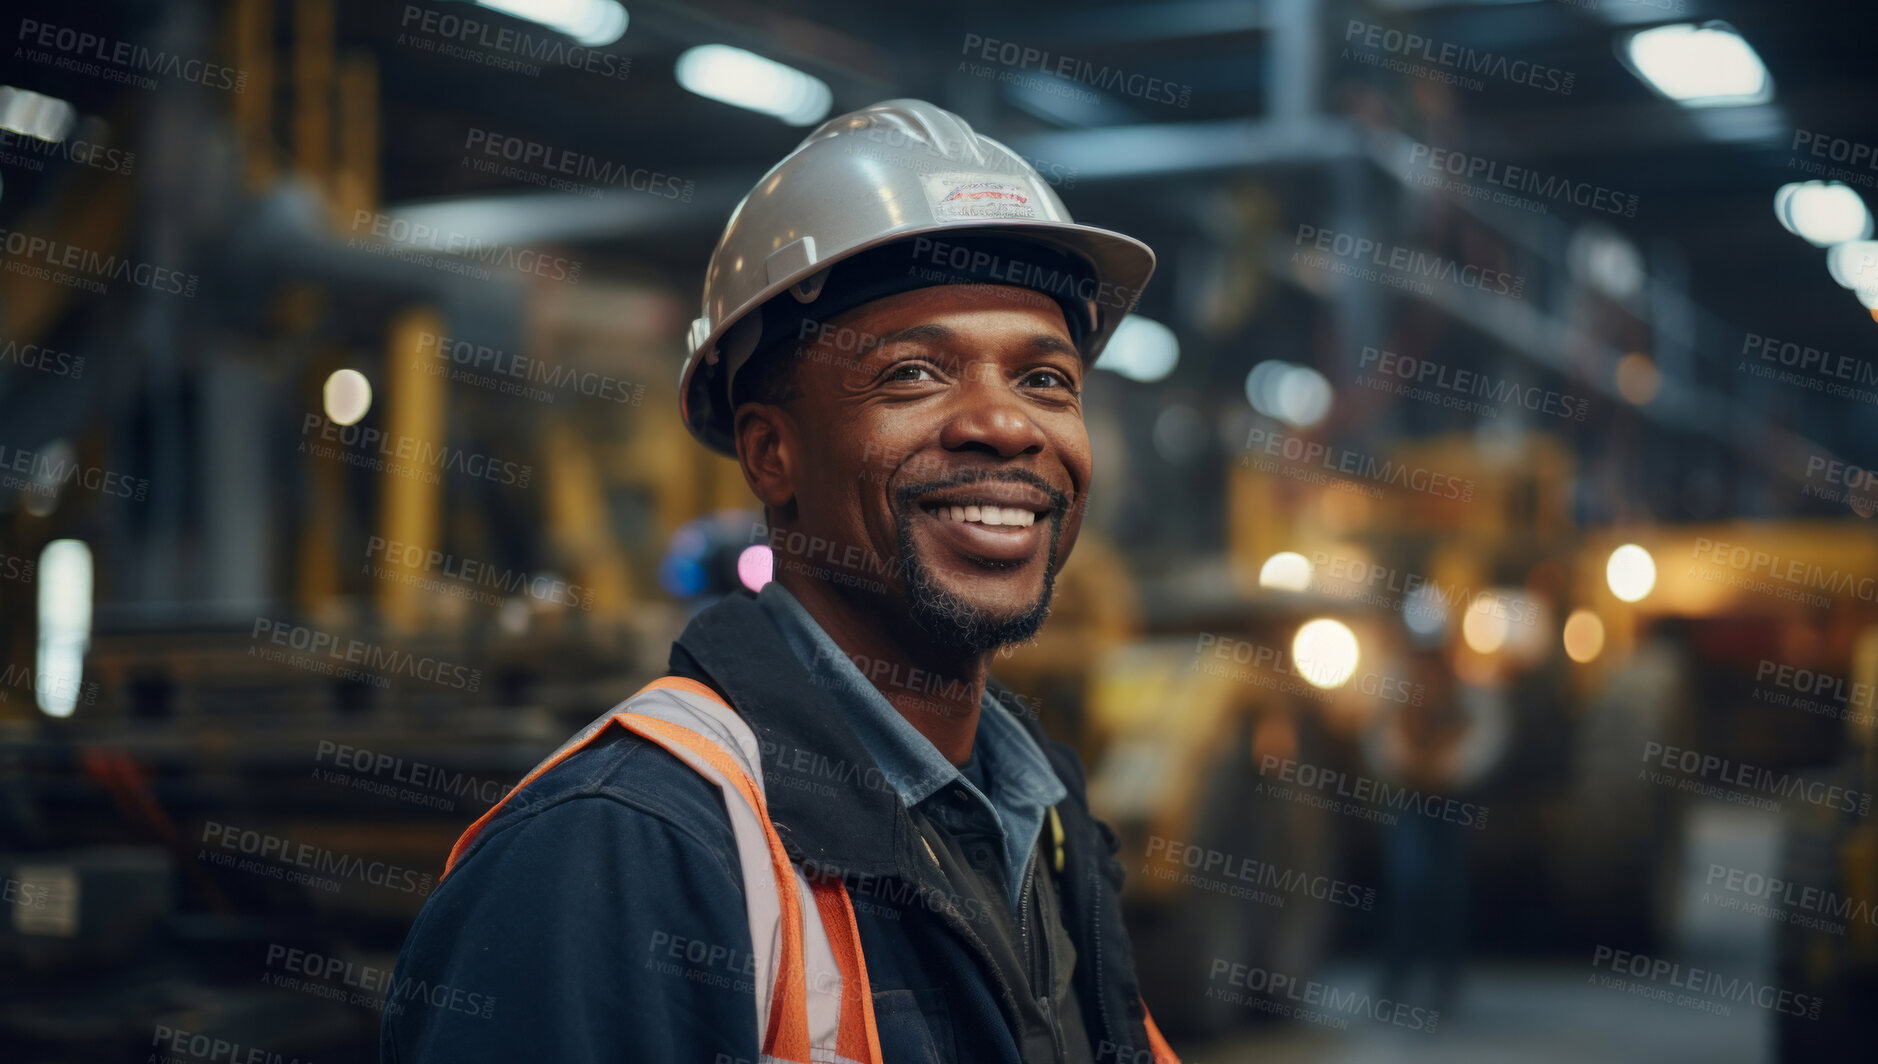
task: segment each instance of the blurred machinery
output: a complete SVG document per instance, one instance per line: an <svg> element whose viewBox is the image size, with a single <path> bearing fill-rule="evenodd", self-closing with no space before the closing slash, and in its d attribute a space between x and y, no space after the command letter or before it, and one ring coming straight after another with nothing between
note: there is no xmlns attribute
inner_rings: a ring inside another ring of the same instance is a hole
<svg viewBox="0 0 1878 1064"><path fill-rule="evenodd" d="M1784 922L1777 934L1778 971L1783 985L1801 988L1839 1006L1815 1021L1783 1015L1777 1032L1781 1053L1790 1059L1807 1059L1868 1037L1865 1015L1844 1003L1869 1001L1878 988L1878 829L1862 811L1811 805L1797 807L1787 821L1779 878L1787 884L1799 884L1802 902L1809 887L1825 898ZM1847 741L1840 755L1821 773L1826 780L1868 796L1878 787L1878 696L1878 624L1861 629L1842 677L1845 682L1818 707L1843 714ZM1794 896L1791 888L1776 893L1776 903L1790 903Z"/></svg>
<svg viewBox="0 0 1878 1064"><path fill-rule="evenodd" d="M656 590L663 545L695 514L749 501L733 465L693 446L670 411L682 315L666 286L518 271L511 246L488 269L463 270L460 243L399 244L379 207L381 104L374 57L340 42L332 3L240 0L227 6L228 65L247 73L247 91L209 105L166 94L151 105L164 138L150 192L169 208L136 231L123 198L133 186L84 174L24 224L103 249L184 237L206 283L198 301L97 324L146 357L140 394L116 390L103 423L143 428L76 439L74 455L175 489L127 519L74 492L18 511L14 548L40 558L58 536L116 543L94 573L104 606L85 620L81 675L45 674L50 580L0 586L6 658L41 671L0 695L0 852L11 918L0 925L0 1057L49 1061L145 1060L157 1031L204 1032L235 1046L374 1059L378 1016L370 996L289 989L283 951L305 950L383 979L455 836L569 731L659 672L686 607ZM9 341L70 343L69 290L9 272L0 284ZM8 423L14 445L82 419L44 408ZM211 560L212 587L176 587L171 551ZM196 54L216 54L217 29L184 17L170 26ZM374 383L377 396L335 393L345 370ZM309 853L321 876L281 863L282 853ZM148 345L187 335L192 349L151 353ZM523 250L565 264L564 248L545 244Z"/></svg>
<svg viewBox="0 0 1878 1064"><path fill-rule="evenodd" d="M1870 793L1872 604L1846 595L1827 614L1777 588L1733 588L1700 559L1718 544L1744 543L1844 574L1878 573L1878 540L1845 523L1688 527L1635 535L1656 566L1647 599L1629 604L1612 592L1609 560L1618 539L1576 532L1563 509L1574 474L1569 456L1542 437L1528 437L1528 453L1478 460L1470 448L1436 440L1392 453L1405 461L1453 471L1473 482L1475 505L1456 510L1413 497L1372 500L1343 486L1303 490L1285 479L1240 472L1233 481L1233 568L1163 593L1182 607L1141 639L1101 653L1084 689L1092 797L1118 826L1142 925L1142 966L1156 984L1174 987L1165 1022L1184 1031L1217 1033L1254 1015L1206 996L1207 971L1192 958L1217 955L1308 978L1340 945L1386 934L1368 910L1244 890L1217 870L1235 866L1281 882L1294 872L1374 886L1383 873L1371 811L1336 816L1292 786L1275 799L1273 758L1350 778L1379 773L1373 750L1393 714L1412 698L1494 706L1474 729L1490 731L1460 792L1492 815L1468 861L1476 950L1573 951L1588 942L1621 942L1640 950L1672 948L1687 897L1680 893L1689 793L1637 783L1649 749L1672 745ZM1786 803L1786 877L1838 897L1854 916L1872 905L1873 845L1862 815ZM1853 1000L1871 974L1869 923L1825 932L1801 922L1782 926L1783 985L1810 986L1832 1001ZM1361 664L1331 685L1298 653L1302 626L1337 617L1355 633ZM1810 713L1768 683L1778 669L1843 680ZM1841 1044L1847 1032L1790 1022L1782 1034L1804 1046ZM1432 674L1414 667L1420 653L1444 659ZM1290 530L1270 515L1308 515ZM1073 619L1057 618L1053 631L1075 632Z"/></svg>

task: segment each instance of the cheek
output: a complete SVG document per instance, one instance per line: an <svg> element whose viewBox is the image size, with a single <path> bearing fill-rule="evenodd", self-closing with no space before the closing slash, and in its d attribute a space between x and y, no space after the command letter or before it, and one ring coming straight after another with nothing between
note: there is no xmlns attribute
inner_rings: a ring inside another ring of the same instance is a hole
<svg viewBox="0 0 1878 1064"><path fill-rule="evenodd" d="M853 486L846 478L844 458L816 442L807 442L798 455L798 466L795 470L800 519L805 526L833 533L845 526L853 506Z"/></svg>
<svg viewBox="0 0 1878 1064"><path fill-rule="evenodd" d="M1069 483L1076 496L1073 502L1074 511L1081 513L1085 498L1094 475L1094 466L1089 437L1080 417L1075 417L1071 423L1050 434L1052 445L1068 476Z"/></svg>
<svg viewBox="0 0 1878 1064"><path fill-rule="evenodd" d="M1073 417L1050 434L1053 448L1066 473L1070 492L1068 509L1063 518L1058 544L1059 564L1066 560L1079 534L1080 528L1087 513L1089 491L1093 475L1093 463L1088 435L1080 417Z"/></svg>
<svg viewBox="0 0 1878 1064"><path fill-rule="evenodd" d="M817 523L845 542L854 542L857 532L865 525L870 485L855 476L853 470L830 466L825 474L816 476L817 487L814 502L820 512L814 516Z"/></svg>
<svg viewBox="0 0 1878 1064"><path fill-rule="evenodd" d="M1065 517L1057 543L1058 567L1066 562L1079 536L1082 519L1082 507L1076 507Z"/></svg>
<svg viewBox="0 0 1878 1064"><path fill-rule="evenodd" d="M879 527L884 523L890 528L892 520L887 507L886 480L892 469L891 456L876 445L862 450L845 450L824 456L825 463L814 471L818 485L818 502L827 510L820 520L846 543L867 544L880 539Z"/></svg>
<svg viewBox="0 0 1878 1064"><path fill-rule="evenodd" d="M866 441L846 450L842 458L844 474L867 506L879 507L891 503L890 487L930 478L949 464L936 445L940 428L928 410L880 410L865 408L840 414L847 422L847 430L855 440Z"/></svg>

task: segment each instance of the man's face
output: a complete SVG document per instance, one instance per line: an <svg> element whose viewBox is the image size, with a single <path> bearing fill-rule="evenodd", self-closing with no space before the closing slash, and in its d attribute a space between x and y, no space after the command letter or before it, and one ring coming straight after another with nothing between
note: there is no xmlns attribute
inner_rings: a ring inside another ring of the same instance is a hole
<svg viewBox="0 0 1878 1064"><path fill-rule="evenodd" d="M852 545L874 554L868 576L890 586L870 604L912 621L943 646L980 652L1030 637L1047 614L1054 576L1075 541L1092 465L1080 398L1084 368L1056 302L1029 290L1004 286L942 284L883 298L836 317L799 359L792 416L800 459L795 465L796 526L835 544L835 558ZM870 592L837 583L850 598Z"/></svg>

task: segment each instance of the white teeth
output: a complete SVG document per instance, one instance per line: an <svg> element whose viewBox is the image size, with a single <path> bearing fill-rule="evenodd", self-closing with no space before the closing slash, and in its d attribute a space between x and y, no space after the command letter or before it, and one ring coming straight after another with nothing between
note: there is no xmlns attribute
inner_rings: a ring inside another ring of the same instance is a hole
<svg viewBox="0 0 1878 1064"><path fill-rule="evenodd" d="M1017 507L977 506L935 506L933 512L938 518L951 520L975 522L990 526L1028 527L1034 523L1037 515L1031 511Z"/></svg>

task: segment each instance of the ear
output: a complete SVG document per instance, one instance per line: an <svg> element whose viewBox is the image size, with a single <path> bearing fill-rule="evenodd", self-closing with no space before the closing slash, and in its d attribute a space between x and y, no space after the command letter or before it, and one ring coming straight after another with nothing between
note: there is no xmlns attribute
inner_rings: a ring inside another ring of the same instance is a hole
<svg viewBox="0 0 1878 1064"><path fill-rule="evenodd" d="M760 502L771 510L784 511L791 507L796 495L796 479L800 458L795 419L780 406L755 402L743 404L735 410L733 427L739 464L747 484Z"/></svg>

